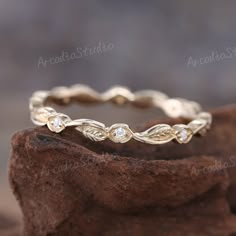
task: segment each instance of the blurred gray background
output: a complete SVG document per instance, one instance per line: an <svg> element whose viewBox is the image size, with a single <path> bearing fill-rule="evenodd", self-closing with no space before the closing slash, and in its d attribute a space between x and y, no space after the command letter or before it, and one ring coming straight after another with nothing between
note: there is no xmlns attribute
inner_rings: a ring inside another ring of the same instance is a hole
<svg viewBox="0 0 236 236"><path fill-rule="evenodd" d="M116 84L128 86L133 90L150 88L160 90L167 93L171 96L180 96L195 100L201 103L208 109L234 103L236 98L236 23L235 18L236 2L232 0L224 1L215 0L195 1L180 0L176 1L104 0L70 1L0 0L0 105L1 109L0 138L0 211L6 211L10 214L20 215L17 205L12 196L7 183L7 163L10 151L10 139L13 133L18 130L34 126L30 123L28 108L28 100L33 91L60 85L72 85L76 83L84 83L102 91ZM107 115L111 106L93 109L74 108L73 117L92 117L107 123L114 121L143 122L149 117L155 118L155 111L148 111L142 114L135 110L126 109L122 111L117 109ZM98 50L99 45L105 45L106 50ZM65 60L65 54L69 55L69 59ZM61 62L55 63L61 57Z"/></svg>

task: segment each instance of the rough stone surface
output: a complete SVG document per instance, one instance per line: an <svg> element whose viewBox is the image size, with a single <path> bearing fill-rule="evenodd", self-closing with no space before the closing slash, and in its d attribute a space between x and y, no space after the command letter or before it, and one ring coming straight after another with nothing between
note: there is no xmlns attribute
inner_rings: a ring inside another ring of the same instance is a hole
<svg viewBox="0 0 236 236"><path fill-rule="evenodd" d="M189 144L181 144L172 143L156 146L139 143L133 140L125 144L115 144L109 141L97 142L95 143L85 138L73 129L67 129L59 134L52 133L45 127L24 130L15 134L12 139L12 155L10 160L9 177L13 191L20 204L24 217L24 235L29 236L57 235L112 236L129 236L150 235L167 236L198 235L209 236L236 235L236 216L234 215L236 207L236 106L230 106L213 112L213 126L210 132L203 138L194 137ZM170 123L183 122L183 119L169 120ZM146 129L158 121L146 123ZM141 131L145 127L139 127Z"/></svg>

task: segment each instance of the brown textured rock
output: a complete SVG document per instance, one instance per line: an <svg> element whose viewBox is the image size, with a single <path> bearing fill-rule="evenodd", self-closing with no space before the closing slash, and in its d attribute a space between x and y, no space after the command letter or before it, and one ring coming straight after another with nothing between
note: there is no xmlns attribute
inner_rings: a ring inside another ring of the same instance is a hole
<svg viewBox="0 0 236 236"><path fill-rule="evenodd" d="M234 174L236 162L236 106L230 106L215 112L212 130L203 138L194 138L188 145L181 145L173 143L157 146L148 145L132 141L125 144L114 144L108 141L95 143L81 136L76 130L68 129L60 134L53 134L44 127L25 130L15 134L12 140L13 151L11 156L9 177L13 191L19 202L24 216L24 234L37 236L46 235L51 235L120 236L156 235L160 236L187 235L236 235L236 218L230 207L235 210L236 202L236 195L235 191L236 179Z"/></svg>

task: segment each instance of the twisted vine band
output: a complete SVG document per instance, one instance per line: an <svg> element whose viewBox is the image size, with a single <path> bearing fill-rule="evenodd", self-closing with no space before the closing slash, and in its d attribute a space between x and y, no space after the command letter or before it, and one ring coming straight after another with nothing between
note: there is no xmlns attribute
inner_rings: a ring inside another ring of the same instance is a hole
<svg viewBox="0 0 236 236"><path fill-rule="evenodd" d="M73 126L77 130L81 132L84 136L94 141L101 141L109 139L117 143L123 143L127 142L132 138L138 141L149 144L163 144L173 140L181 144L189 142L194 134L204 135L210 127L212 122L212 118L211 114L207 112L203 112L199 104L195 102L180 98L169 98L164 94L160 92L152 90L143 90L132 93L128 88L119 86L113 87L103 93L99 93L87 86L83 85L75 85L71 87L57 87L49 91L38 91L34 93L30 99L30 108L32 121L35 125L42 126L47 125L52 132L59 133L67 127ZM107 102L111 102L120 106L128 103L134 106L142 108L154 107L161 108L167 116L174 118L181 117L192 120L187 124L178 124L171 126L167 124L157 124L142 132L135 132L131 130L127 124L117 123L109 127L97 121L89 119L79 119L73 120L68 116L58 112L47 104L52 103L60 105L67 105L75 102L90 104L98 104Z"/></svg>

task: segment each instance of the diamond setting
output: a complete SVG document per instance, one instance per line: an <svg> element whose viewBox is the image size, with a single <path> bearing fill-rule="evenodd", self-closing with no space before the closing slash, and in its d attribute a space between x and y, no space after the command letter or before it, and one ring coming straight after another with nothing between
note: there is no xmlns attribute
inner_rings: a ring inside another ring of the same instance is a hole
<svg viewBox="0 0 236 236"><path fill-rule="evenodd" d="M65 125L62 119L57 115L55 116L53 116L49 117L47 125L48 127L52 132L59 133L63 130L64 130L65 126Z"/></svg>
<svg viewBox="0 0 236 236"><path fill-rule="evenodd" d="M110 127L108 133L109 131L109 138L113 141L117 143L123 143L127 142L131 139L133 135L131 130L130 129L128 125L124 124L115 124Z"/></svg>
<svg viewBox="0 0 236 236"><path fill-rule="evenodd" d="M193 131L186 125L174 125L173 128L175 131L176 139L180 144L184 144L189 142L191 139L193 135Z"/></svg>

